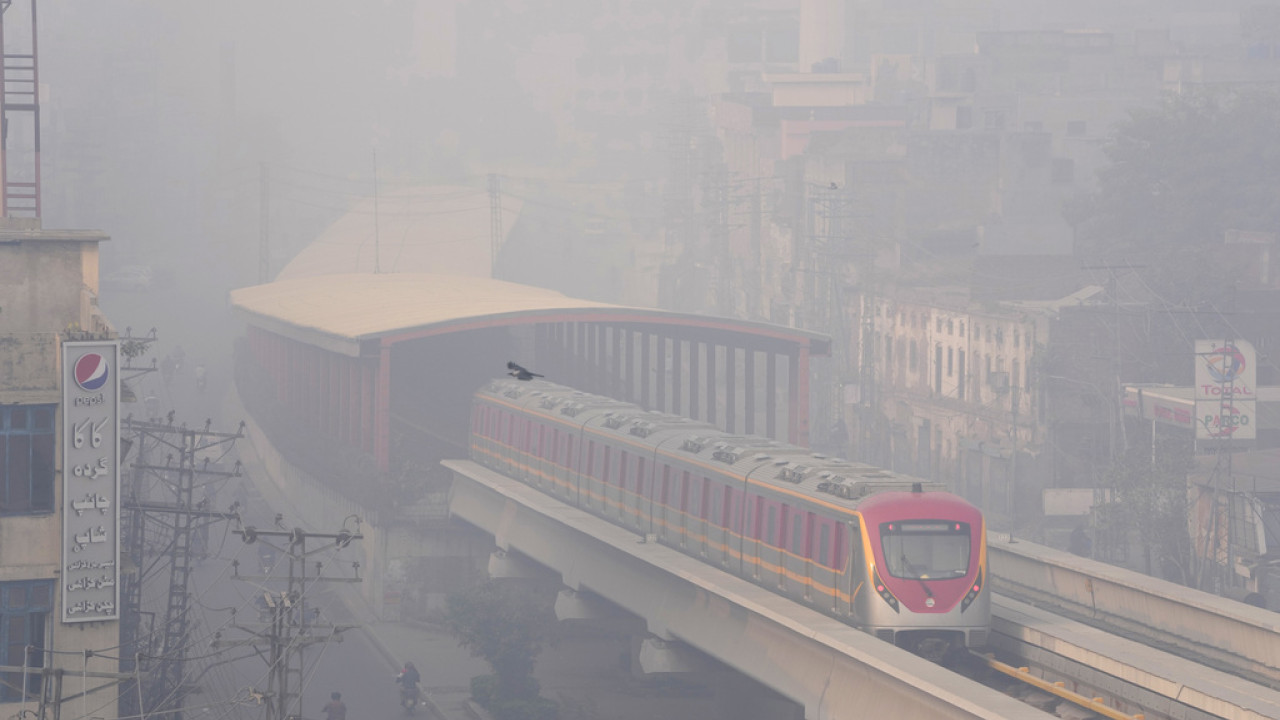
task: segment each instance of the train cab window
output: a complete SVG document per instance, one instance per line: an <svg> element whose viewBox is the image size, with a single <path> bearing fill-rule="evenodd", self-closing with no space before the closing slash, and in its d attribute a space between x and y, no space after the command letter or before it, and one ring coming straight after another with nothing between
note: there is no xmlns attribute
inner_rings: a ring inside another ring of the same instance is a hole
<svg viewBox="0 0 1280 720"><path fill-rule="evenodd" d="M910 520L880 524L880 538L887 570L894 577L909 579L940 579L962 577L968 573L970 561L970 528L968 523L942 520Z"/></svg>

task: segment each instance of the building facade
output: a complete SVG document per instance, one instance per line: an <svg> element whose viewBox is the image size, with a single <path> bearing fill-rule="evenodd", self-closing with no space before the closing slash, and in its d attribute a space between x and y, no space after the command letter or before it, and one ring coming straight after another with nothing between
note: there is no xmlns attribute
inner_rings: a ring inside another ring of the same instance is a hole
<svg viewBox="0 0 1280 720"><path fill-rule="evenodd" d="M108 720L117 716L118 664L110 650L120 644L118 598L119 561L109 557L117 544L118 452L116 427L65 431L63 348L68 341L114 342L115 332L97 308L99 245L107 236L94 231L56 231L39 229L38 222L6 219L0 227L0 655L0 714L16 717L31 713L54 718L64 698L76 697L75 711ZM77 403L104 417L114 416L114 394L105 384L118 366L101 366L93 376L86 375L82 384L107 391ZM89 475L77 464L73 473L63 467L71 434L88 438L82 445L107 459L99 474L96 460ZM85 506L79 493L74 499L63 490L68 474L82 480L95 474L97 506ZM64 545L64 537L85 539L83 546ZM76 528L77 515L86 529Z"/></svg>

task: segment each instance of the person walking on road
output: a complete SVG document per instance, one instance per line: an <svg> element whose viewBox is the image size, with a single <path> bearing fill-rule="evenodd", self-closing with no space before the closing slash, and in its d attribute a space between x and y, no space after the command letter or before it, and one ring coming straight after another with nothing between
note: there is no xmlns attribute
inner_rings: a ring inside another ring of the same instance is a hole
<svg viewBox="0 0 1280 720"><path fill-rule="evenodd" d="M331 700L324 707L322 711L325 713L327 720L346 720L346 706L341 699L341 693L336 691L331 693Z"/></svg>

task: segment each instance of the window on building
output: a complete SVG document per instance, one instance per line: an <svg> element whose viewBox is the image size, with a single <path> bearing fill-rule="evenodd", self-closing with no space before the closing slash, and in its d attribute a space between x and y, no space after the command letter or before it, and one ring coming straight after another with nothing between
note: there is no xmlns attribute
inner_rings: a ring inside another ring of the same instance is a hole
<svg viewBox="0 0 1280 720"><path fill-rule="evenodd" d="M962 338L966 336L965 324L962 320L959 324L959 334Z"/></svg>
<svg viewBox="0 0 1280 720"><path fill-rule="evenodd" d="M54 580L26 580L0 583L0 645L4 653L4 664L13 667L29 666L38 668L44 666L47 621L52 609ZM0 702L14 702L23 700L23 672L0 673ZM26 698L40 695L40 674L27 672Z"/></svg>
<svg viewBox="0 0 1280 720"><path fill-rule="evenodd" d="M914 339L910 341L909 350L909 360L908 365L910 370L914 373L917 369L918 357L918 347L916 342Z"/></svg>
<svg viewBox="0 0 1280 720"><path fill-rule="evenodd" d="M1021 382L1020 369L1020 364L1017 360L1013 360L1011 369L1012 377L1011 383L1012 387L1016 388L1020 386Z"/></svg>
<svg viewBox="0 0 1280 720"><path fill-rule="evenodd" d="M953 377L954 365L954 348L948 347L947 352L947 377Z"/></svg>
<svg viewBox="0 0 1280 720"><path fill-rule="evenodd" d="M959 380L957 386L958 398L964 401L966 392L965 357L965 350L958 350L958 372Z"/></svg>
<svg viewBox="0 0 1280 720"><path fill-rule="evenodd" d="M1025 131L1037 133L1042 132L1043 128L1043 123L1040 121L1025 121L1023 125Z"/></svg>
<svg viewBox="0 0 1280 720"><path fill-rule="evenodd" d="M0 514L25 514L53 511L54 479L54 405L0 406Z"/></svg>
<svg viewBox="0 0 1280 720"><path fill-rule="evenodd" d="M955 328L954 325L954 320L948 318L946 325L948 335L954 335Z"/></svg>
<svg viewBox="0 0 1280 720"><path fill-rule="evenodd" d="M941 333L943 329L943 320L940 316L936 322L936 332Z"/></svg>
<svg viewBox="0 0 1280 720"><path fill-rule="evenodd" d="M1016 348L1020 345L1020 331L1015 328L1013 332L1013 347Z"/></svg>

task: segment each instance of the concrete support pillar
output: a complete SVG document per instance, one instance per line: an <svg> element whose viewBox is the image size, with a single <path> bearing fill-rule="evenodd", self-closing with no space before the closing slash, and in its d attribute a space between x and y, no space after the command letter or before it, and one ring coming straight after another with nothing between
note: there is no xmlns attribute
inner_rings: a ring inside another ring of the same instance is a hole
<svg viewBox="0 0 1280 720"><path fill-rule="evenodd" d="M701 653L680 642L673 640L666 640L652 635L647 637L637 637L633 639L633 656L635 660L631 665L643 674L672 673L705 673L717 668Z"/></svg>
<svg viewBox="0 0 1280 720"><path fill-rule="evenodd" d="M693 419L701 419L700 395L701 391L700 368L700 358L704 344L693 339L690 343L689 354L689 405L688 416Z"/></svg>
<svg viewBox="0 0 1280 720"><path fill-rule="evenodd" d="M717 415L719 399L718 394L717 372L718 358L718 345L711 343L706 343L706 367L707 371L706 384L706 421L717 426Z"/></svg>
<svg viewBox="0 0 1280 720"><path fill-rule="evenodd" d="M672 392L671 413L678 415L683 415L684 406L682 396L683 384L682 380L685 366L683 359L685 342L677 336L673 340L672 361Z"/></svg>
<svg viewBox="0 0 1280 720"><path fill-rule="evenodd" d="M546 572L543 568L521 555L513 554L503 550L495 550L490 554L487 568L490 579L530 579L538 577Z"/></svg>
<svg viewBox="0 0 1280 720"><path fill-rule="evenodd" d="M745 355L745 375L744 382L745 398L744 417L745 421L744 430L746 434L756 434L756 401L757 383L755 361L757 351L749 347L744 349Z"/></svg>
<svg viewBox="0 0 1280 720"><path fill-rule="evenodd" d="M657 367L656 378L656 401L653 409L665 412L669 409L667 394L667 375L669 368L667 357L669 345L669 338L659 333L656 337L655 363Z"/></svg>
<svg viewBox="0 0 1280 720"><path fill-rule="evenodd" d="M640 341L640 363L639 376L640 394L639 405L647 410L652 407L650 378L651 370L650 356L651 352L651 334L642 331L639 335Z"/></svg>
<svg viewBox="0 0 1280 720"><path fill-rule="evenodd" d="M725 350L725 379L726 397L725 428L730 434L738 433L737 398L738 393L737 370L737 363L738 347L726 343Z"/></svg>
<svg viewBox="0 0 1280 720"><path fill-rule="evenodd" d="M766 361L765 397L766 405L766 435L772 439L779 439L777 432L777 353L769 350Z"/></svg>
<svg viewBox="0 0 1280 720"><path fill-rule="evenodd" d="M593 594L577 591L571 588L565 588L558 593L554 606L555 614L558 620L613 620L627 617L626 612Z"/></svg>

